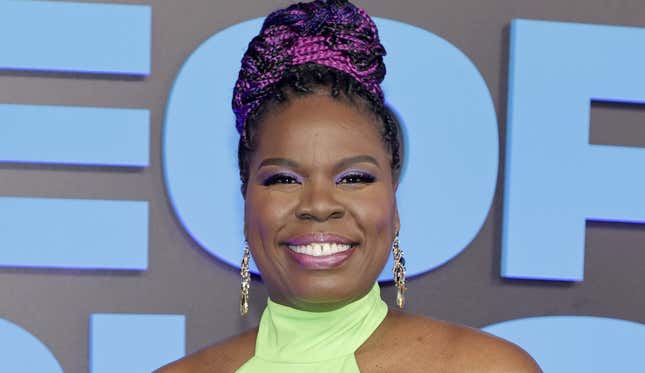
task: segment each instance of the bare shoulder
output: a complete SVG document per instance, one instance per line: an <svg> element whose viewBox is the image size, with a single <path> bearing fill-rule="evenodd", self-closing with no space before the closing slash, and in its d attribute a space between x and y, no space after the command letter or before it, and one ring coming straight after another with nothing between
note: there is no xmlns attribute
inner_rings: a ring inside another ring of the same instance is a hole
<svg viewBox="0 0 645 373"><path fill-rule="evenodd" d="M531 356L519 347L507 341L476 329L423 316L391 311L379 330L374 334L375 338L372 345L367 345L366 353L363 357L364 366L375 372L387 372L406 367L405 371L416 372L428 372L437 371L444 372L529 373L538 373L542 372ZM356 355L360 365L362 356ZM388 358L379 360L379 356L388 356Z"/></svg>
<svg viewBox="0 0 645 373"><path fill-rule="evenodd" d="M477 329L455 324L448 324L447 328L452 329L453 337L455 341L454 347L456 352L454 363L460 367L468 368L468 371L478 372L521 373L541 373L541 370L533 358L524 350L518 346L508 341Z"/></svg>
<svg viewBox="0 0 645 373"><path fill-rule="evenodd" d="M400 325L401 329L414 336L415 348L421 357L423 352L432 352L428 356L433 356L441 364L444 371L453 372L522 373L541 373L540 369L530 355L519 347L512 343L479 330L465 326L438 320L427 317L402 313L398 313L395 317Z"/></svg>
<svg viewBox="0 0 645 373"><path fill-rule="evenodd" d="M209 372L226 373L235 371L254 355L257 328L253 329L210 346L163 367L155 371L155 373L192 373Z"/></svg>

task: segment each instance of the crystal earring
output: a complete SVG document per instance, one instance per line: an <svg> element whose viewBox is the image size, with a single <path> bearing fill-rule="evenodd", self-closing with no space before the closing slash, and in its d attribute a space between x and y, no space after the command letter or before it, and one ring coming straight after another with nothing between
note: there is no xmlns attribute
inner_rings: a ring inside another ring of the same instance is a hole
<svg viewBox="0 0 645 373"><path fill-rule="evenodd" d="M240 271L241 279L240 304L240 312L242 316L246 315L248 311L248 305L250 282L249 263L250 257L248 244L245 240L245 245L243 257Z"/></svg>
<svg viewBox="0 0 645 373"><path fill-rule="evenodd" d="M405 305L405 293L407 290L405 276L405 260L403 257L403 253L399 246L399 238L398 231L392 245L393 258L394 260L393 266L394 284L397 290L396 302L399 308L403 309Z"/></svg>

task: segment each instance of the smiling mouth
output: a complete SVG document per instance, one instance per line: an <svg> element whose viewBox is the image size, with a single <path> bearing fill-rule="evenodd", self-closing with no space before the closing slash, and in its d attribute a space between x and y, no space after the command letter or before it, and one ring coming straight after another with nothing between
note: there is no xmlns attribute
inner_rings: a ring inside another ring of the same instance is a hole
<svg viewBox="0 0 645 373"><path fill-rule="evenodd" d="M296 253L301 254L317 257L326 256L332 255L350 250L353 246L349 244L331 243L310 243L303 245L287 245L288 249Z"/></svg>
<svg viewBox="0 0 645 373"><path fill-rule="evenodd" d="M298 264L301 268L308 270L329 270L340 267L351 257L355 250L356 245L340 243L316 242L299 245L287 245L287 251L294 262Z"/></svg>

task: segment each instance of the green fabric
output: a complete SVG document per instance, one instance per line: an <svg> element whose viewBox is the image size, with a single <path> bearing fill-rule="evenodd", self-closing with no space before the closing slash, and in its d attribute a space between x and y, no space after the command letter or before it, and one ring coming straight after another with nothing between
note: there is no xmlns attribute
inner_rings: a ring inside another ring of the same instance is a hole
<svg viewBox="0 0 645 373"><path fill-rule="evenodd" d="M382 301L378 284L376 283L369 293L360 299L336 310L325 312L311 312L299 310L278 304L269 300L261 318L256 343L255 355L236 371L242 373L272 372L289 373L303 373L318 372L322 373L349 372L359 372L354 353L369 337L384 319L388 311L387 305Z"/></svg>

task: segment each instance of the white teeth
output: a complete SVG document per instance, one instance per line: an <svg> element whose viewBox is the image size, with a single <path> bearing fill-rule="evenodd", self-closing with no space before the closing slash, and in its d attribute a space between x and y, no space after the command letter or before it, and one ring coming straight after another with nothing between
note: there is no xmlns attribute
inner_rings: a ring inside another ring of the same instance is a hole
<svg viewBox="0 0 645 373"><path fill-rule="evenodd" d="M348 250L351 248L351 245L346 244L328 243L312 243L305 245L289 245L288 247L289 249L298 253L314 256L325 256L330 255Z"/></svg>

